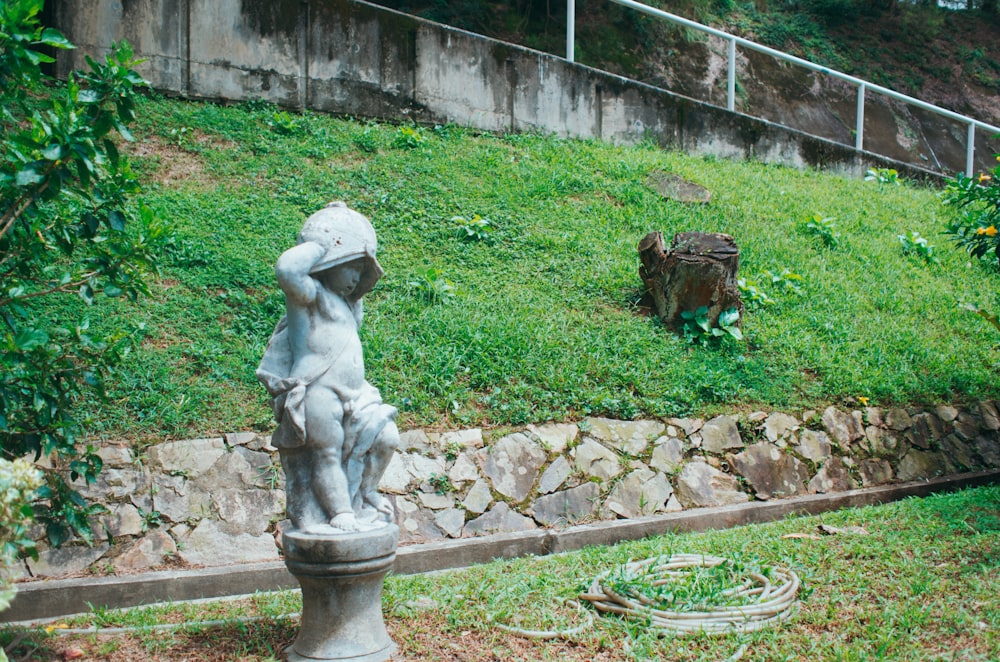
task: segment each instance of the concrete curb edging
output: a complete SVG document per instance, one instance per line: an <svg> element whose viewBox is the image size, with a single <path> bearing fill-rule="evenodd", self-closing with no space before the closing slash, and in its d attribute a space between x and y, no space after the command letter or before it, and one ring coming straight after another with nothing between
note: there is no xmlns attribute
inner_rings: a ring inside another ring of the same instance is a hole
<svg viewBox="0 0 1000 662"><path fill-rule="evenodd" d="M704 508L629 520L621 520L574 526L558 530L538 530L411 545L398 549L394 574L412 574L465 567L498 559L532 555L541 556L677 532L703 531L772 521L794 515L812 515L845 508L882 504L913 496L921 497L936 493L1000 482L1000 470L989 470L902 484L713 508ZM0 615L6 623L42 620L84 612L94 608L125 608L160 602L214 598L296 588L297 582L281 561L177 571L161 571L118 577L90 577L21 583L9 609Z"/></svg>

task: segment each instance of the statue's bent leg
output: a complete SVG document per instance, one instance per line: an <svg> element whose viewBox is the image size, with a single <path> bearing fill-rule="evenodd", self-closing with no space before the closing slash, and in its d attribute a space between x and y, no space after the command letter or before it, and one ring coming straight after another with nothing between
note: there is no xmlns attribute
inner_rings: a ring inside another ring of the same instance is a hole
<svg viewBox="0 0 1000 662"><path fill-rule="evenodd" d="M394 421L389 421L383 428L365 459L365 467L361 481L360 490L365 502L380 512L391 515L391 507L386 499L378 492L378 484L400 443L399 431Z"/></svg>

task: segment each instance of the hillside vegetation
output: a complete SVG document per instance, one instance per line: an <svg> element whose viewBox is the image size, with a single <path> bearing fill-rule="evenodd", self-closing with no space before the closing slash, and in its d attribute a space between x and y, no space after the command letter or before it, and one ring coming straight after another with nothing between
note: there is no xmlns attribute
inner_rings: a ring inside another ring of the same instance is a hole
<svg viewBox="0 0 1000 662"><path fill-rule="evenodd" d="M648 0L646 4L723 30L993 124L1000 124L1000 109L995 102L1000 90L1000 54L996 46L1000 32L1000 14L994 0L973 0L949 5L958 8L948 9L926 1L908 2L893 0L811 0L738 2L733 0L683 0L677 3ZM675 26L605 0L576 2L576 61L688 95L692 79L705 76L705 63L690 45L705 38L703 34ZM565 52L566 2L459 0L378 0L380 4L443 23L562 56Z"/></svg>
<svg viewBox="0 0 1000 662"><path fill-rule="evenodd" d="M141 103L132 154L139 177L148 183L142 200L172 225L176 234L153 292L138 307L113 300L89 310L72 295L38 314L92 316L94 324L134 328L134 352L112 381L109 402L85 403L93 433L141 438L191 436L271 426L271 413L254 371L284 306L272 272L275 260L293 241L305 218L331 200L341 199L373 219L386 276L366 298L365 343L369 378L400 411L405 426L492 426L599 415L625 418L778 408L796 411L836 403L888 405L966 401L1000 395L996 331L958 304L991 306L998 276L995 264L973 261L940 234L951 213L932 190L763 165L691 157L647 144L629 148L531 135L481 135L452 126L423 128L365 123L315 114L293 115L265 105L222 106L153 99ZM636 244L649 230L724 232L733 235L742 252L740 273L774 302L747 301L742 343L729 338L688 341L641 314ZM645 184L651 170L667 171L709 188L713 201L700 206L666 200ZM910 231L928 238L940 263L904 253L897 236Z"/></svg>

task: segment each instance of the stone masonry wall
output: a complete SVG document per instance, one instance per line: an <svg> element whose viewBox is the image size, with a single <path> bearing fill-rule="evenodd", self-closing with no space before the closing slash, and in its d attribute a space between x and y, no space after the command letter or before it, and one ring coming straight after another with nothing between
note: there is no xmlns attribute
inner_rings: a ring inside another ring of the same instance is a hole
<svg viewBox="0 0 1000 662"><path fill-rule="evenodd" d="M1000 467L1000 402L985 401L966 407L940 406L929 410L865 408L846 412L835 407L798 414L757 412L744 416L626 421L590 417L577 423L550 423L490 436L477 428L437 434L415 429L402 433L402 442L380 484L394 505L402 544L550 527L816 493L826 493ZM265 434L237 433L218 438L168 442L150 447L139 456L123 445L107 445L98 450L106 463L97 483L83 490L84 495L107 505L109 512L94 524L98 539L92 547L75 541L56 550L42 549L39 561L27 560L21 578L56 576L83 572L120 573L167 565L213 565L278 559L285 494L279 459Z"/></svg>

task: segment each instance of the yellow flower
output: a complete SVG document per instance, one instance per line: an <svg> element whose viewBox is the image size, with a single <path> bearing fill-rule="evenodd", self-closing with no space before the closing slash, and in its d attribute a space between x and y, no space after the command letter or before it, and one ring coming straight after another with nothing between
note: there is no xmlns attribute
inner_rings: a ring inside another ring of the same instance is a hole
<svg viewBox="0 0 1000 662"><path fill-rule="evenodd" d="M857 399L863 406L867 406L869 402L869 398L867 397L859 396Z"/></svg>
<svg viewBox="0 0 1000 662"><path fill-rule="evenodd" d="M987 182L991 180L992 178L991 176L985 173L981 173L978 179L979 183L982 184L983 182Z"/></svg>
<svg viewBox="0 0 1000 662"><path fill-rule="evenodd" d="M980 227L976 231L976 235L985 235L989 237L997 236L998 231L996 227L991 225L985 228Z"/></svg>

